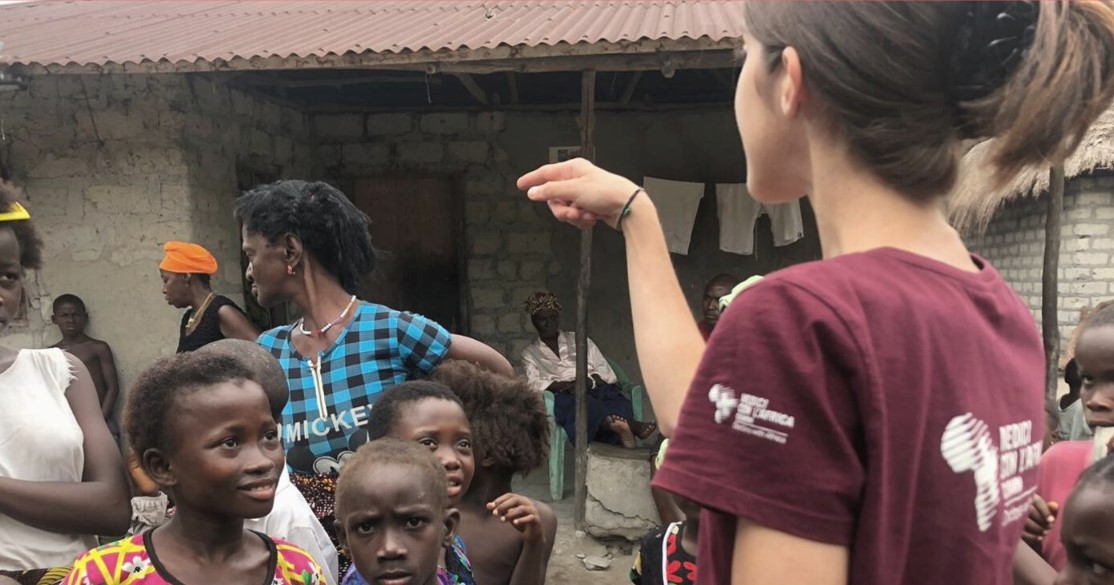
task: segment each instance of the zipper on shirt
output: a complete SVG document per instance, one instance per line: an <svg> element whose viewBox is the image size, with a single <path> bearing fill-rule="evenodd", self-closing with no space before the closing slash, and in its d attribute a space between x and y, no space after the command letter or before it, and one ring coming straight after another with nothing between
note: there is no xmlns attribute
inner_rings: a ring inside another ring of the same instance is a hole
<svg viewBox="0 0 1114 585"><path fill-rule="evenodd" d="M321 375L321 355L318 355L316 362L311 358L307 360L314 386L316 399L319 415L321 419L326 419L328 414L325 391L323 381Z"/></svg>

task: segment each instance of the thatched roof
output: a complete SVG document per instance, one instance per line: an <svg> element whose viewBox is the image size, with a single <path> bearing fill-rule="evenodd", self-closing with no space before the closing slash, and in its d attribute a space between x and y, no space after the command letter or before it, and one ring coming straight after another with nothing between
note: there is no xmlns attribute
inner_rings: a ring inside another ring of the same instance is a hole
<svg viewBox="0 0 1114 585"><path fill-rule="evenodd" d="M964 156L957 184L949 198L948 209L951 222L962 232L978 232L984 230L997 209L1007 202L1018 197L1038 196L1048 190L1049 167L1044 165L1027 168L1005 185L997 189L990 187L994 179L986 161L993 141L986 141L976 145ZM1114 108L1105 112L1090 129L1077 150L1065 163L1065 177L1069 179L1094 170L1114 168Z"/></svg>

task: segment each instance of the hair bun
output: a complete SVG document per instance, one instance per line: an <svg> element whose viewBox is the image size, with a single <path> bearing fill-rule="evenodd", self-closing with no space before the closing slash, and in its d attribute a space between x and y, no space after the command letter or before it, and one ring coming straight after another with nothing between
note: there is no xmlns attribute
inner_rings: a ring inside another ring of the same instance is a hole
<svg viewBox="0 0 1114 585"><path fill-rule="evenodd" d="M1004 86L1033 43L1040 7L1037 1L1012 1L1004 2L970 1L961 3L959 20L948 71L948 97L956 117L956 123L961 138L978 138L984 129L969 121L964 104L985 98Z"/></svg>

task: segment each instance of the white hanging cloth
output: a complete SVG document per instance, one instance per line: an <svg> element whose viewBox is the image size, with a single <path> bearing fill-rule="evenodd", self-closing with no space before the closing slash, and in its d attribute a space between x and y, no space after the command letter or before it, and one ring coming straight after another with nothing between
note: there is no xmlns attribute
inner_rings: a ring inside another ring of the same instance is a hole
<svg viewBox="0 0 1114 585"><path fill-rule="evenodd" d="M750 255L754 253L755 241L755 228L758 217L764 213L769 216L773 235L774 245L779 247L789 245L803 238L803 223L798 200L782 204L764 204L751 197L745 183L716 184L717 206L720 229L719 241L721 250L742 255Z"/></svg>
<svg viewBox="0 0 1114 585"><path fill-rule="evenodd" d="M704 192L704 183L697 183L667 180L644 176L643 186L657 209L669 251L678 254L687 255L698 208Z"/></svg>

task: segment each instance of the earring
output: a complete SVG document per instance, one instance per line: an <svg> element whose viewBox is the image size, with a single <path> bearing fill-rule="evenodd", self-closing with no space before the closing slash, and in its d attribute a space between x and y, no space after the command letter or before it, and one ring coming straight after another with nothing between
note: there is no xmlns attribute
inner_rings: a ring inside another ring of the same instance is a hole
<svg viewBox="0 0 1114 585"><path fill-rule="evenodd" d="M287 265L286 270L287 275L292 276L296 274L292 265Z"/></svg>

